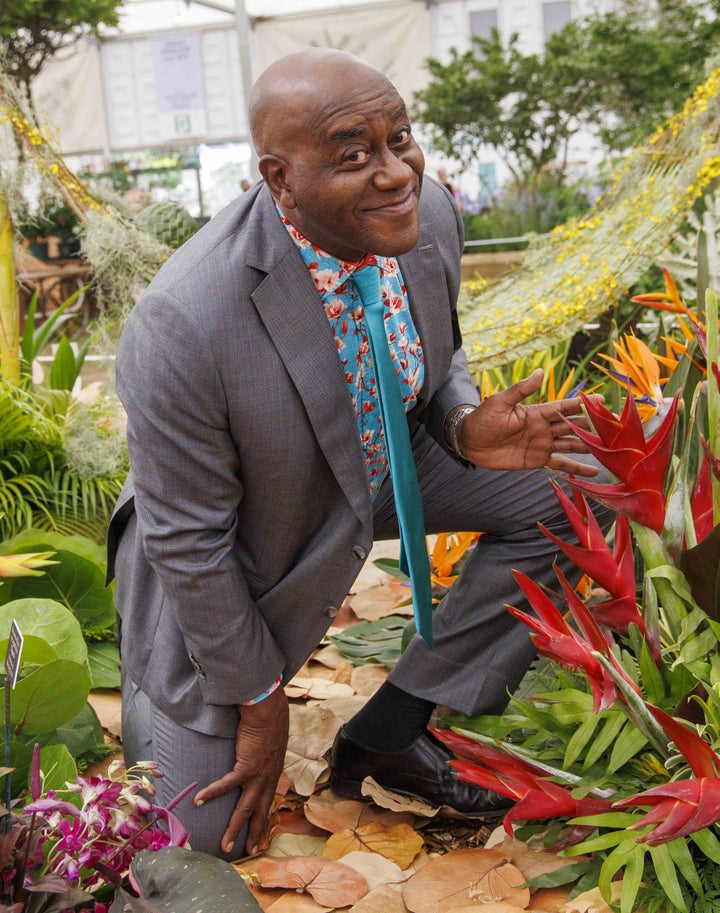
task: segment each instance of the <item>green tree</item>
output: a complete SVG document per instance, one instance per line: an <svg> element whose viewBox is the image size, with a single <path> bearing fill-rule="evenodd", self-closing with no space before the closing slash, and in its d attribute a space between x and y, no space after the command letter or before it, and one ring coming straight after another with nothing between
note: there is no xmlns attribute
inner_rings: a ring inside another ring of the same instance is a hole
<svg viewBox="0 0 720 913"><path fill-rule="evenodd" d="M508 167L519 190L533 189L552 164L560 181L570 139L584 126L591 125L610 149L623 149L639 140L668 115L679 108L703 78L705 64L720 49L720 0L625 0L615 11L572 21L548 39L542 54L522 54L515 35L505 44L495 32L490 39L473 39L473 49L463 53L453 50L447 63L431 58L426 63L433 81L415 96L415 116L430 128L432 142L438 150L469 165L485 147L492 147Z"/></svg>
<svg viewBox="0 0 720 913"><path fill-rule="evenodd" d="M570 29L574 56L581 62L597 92L596 100L606 116L599 126L599 134L609 148L622 149L639 141L671 114L681 108L687 98L704 78L707 65L720 52L720 0L656 0L650 8L646 0L626 0L619 9L604 15L595 15L580 23L572 23Z"/></svg>
<svg viewBox="0 0 720 913"><path fill-rule="evenodd" d="M97 34L101 27L112 27L118 24L118 9L123 0L0 0L0 46L3 56L3 66L25 90L29 99L31 83L49 59L60 49L89 34Z"/></svg>
<svg viewBox="0 0 720 913"><path fill-rule="evenodd" d="M548 166L565 160L569 141L592 115L591 96L584 71L576 62L560 35L549 42L544 55L525 55L518 48L518 37L514 34L505 46L496 30L489 39L474 38L475 49L461 54L453 48L448 64L432 58L426 62L433 81L415 96L415 116L430 128L433 144L437 149L467 165L475 159L484 147L492 147L508 167L519 190L532 190Z"/></svg>

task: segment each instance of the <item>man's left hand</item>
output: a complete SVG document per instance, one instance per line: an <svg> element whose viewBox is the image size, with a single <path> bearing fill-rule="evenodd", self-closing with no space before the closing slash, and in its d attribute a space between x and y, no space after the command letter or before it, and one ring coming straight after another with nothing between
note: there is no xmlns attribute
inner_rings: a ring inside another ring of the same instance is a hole
<svg viewBox="0 0 720 913"><path fill-rule="evenodd" d="M537 369L527 378L488 398L463 420L458 438L464 456L475 465L486 469L515 470L532 469L544 467L564 473L590 477L598 473L598 468L573 459L568 454L588 452L584 443L574 435L564 419L568 418L585 427L587 423L581 412L581 401L578 397L538 404L525 405L521 402L540 388L543 376L542 369Z"/></svg>

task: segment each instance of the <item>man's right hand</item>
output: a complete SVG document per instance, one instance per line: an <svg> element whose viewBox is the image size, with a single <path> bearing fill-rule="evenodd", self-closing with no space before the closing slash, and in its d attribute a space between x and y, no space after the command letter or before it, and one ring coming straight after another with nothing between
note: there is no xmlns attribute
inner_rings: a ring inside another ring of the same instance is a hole
<svg viewBox="0 0 720 913"><path fill-rule="evenodd" d="M195 805L199 805L239 788L242 792L222 839L221 845L224 852L230 853L246 821L250 823L246 844L247 853L251 854L256 851L284 764L289 732L289 707L284 690L281 685L265 699L256 704L238 707L241 716L236 733L236 762L231 771L199 791L194 798Z"/></svg>

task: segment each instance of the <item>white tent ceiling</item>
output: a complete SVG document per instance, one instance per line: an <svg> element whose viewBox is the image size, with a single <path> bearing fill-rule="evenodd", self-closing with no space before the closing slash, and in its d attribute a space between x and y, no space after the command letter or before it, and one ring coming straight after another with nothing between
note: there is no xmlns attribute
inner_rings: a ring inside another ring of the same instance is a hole
<svg viewBox="0 0 720 913"><path fill-rule="evenodd" d="M198 25L227 23L244 12L250 20L262 20L296 14L307 14L323 10L334 11L371 5L383 6L394 0L125 0L120 12L120 33L127 34L173 28L193 27Z"/></svg>

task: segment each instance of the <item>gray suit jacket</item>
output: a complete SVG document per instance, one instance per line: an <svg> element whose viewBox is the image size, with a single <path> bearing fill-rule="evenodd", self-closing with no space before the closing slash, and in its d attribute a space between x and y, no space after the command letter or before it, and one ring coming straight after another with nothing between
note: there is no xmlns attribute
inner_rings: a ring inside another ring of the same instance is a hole
<svg viewBox="0 0 720 913"><path fill-rule="evenodd" d="M356 420L327 318L305 265L277 215L268 189L261 184L219 213L166 263L129 316L117 353L117 389L127 412L132 471L116 509L110 533L109 566L116 571L116 601L121 623L121 647L125 672L173 719L199 731L232 736L237 722L236 705L261 693L279 674L291 677L321 640L372 547L373 517ZM478 401L461 348L455 311L462 244L462 225L447 191L426 177L421 198L421 233L417 247L399 259L425 358L425 387L408 421L422 423L443 447L442 425L447 412L458 403Z"/></svg>

